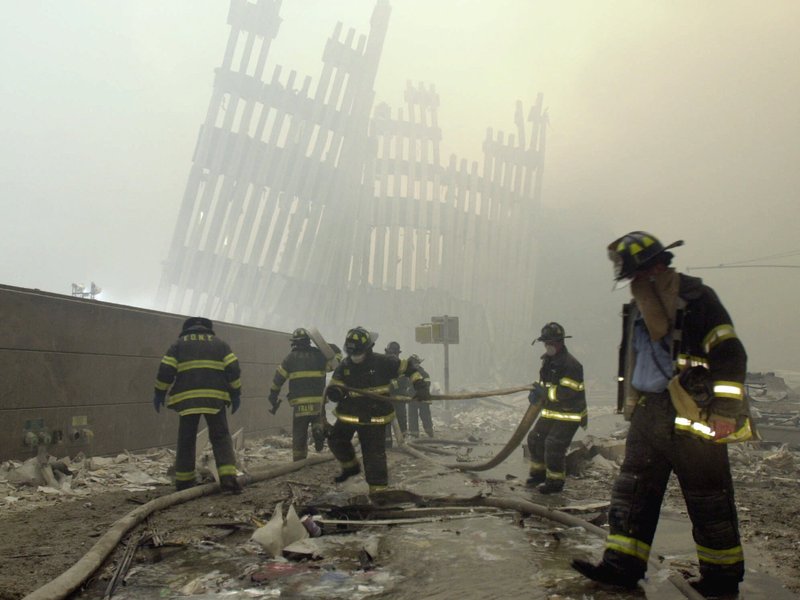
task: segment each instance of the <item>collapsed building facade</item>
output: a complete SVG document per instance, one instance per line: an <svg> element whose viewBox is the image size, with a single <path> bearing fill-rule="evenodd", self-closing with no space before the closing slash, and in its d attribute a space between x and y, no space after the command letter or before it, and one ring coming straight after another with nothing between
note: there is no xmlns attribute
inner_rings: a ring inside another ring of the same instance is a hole
<svg viewBox="0 0 800 600"><path fill-rule="evenodd" d="M439 98L433 86L407 84L401 109L375 102L374 86L391 12L388 0L377 0L368 35L360 35L337 24L323 51L321 73L315 85L278 66L265 78L270 46L280 30L280 0L232 0L228 17L230 33L222 63L217 71L206 120L202 124L156 303L163 310L283 331L299 326L315 326L338 344L348 328L358 324L380 332L381 338L412 342L414 327L436 315L459 315L461 351L454 352L451 370L457 383L488 382L525 373L522 364L514 373L499 367L517 365L538 325L533 322L533 291L537 252L535 243L546 135L541 94L527 112L517 101L514 134L487 130L481 164L452 156L446 161L440 156ZM426 364L435 373L441 362L437 352L429 352Z"/></svg>

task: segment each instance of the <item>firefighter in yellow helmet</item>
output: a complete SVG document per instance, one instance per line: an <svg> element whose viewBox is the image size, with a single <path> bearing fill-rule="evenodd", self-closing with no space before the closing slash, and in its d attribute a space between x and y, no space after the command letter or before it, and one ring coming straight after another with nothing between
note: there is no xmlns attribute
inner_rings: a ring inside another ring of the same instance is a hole
<svg viewBox="0 0 800 600"><path fill-rule="evenodd" d="M357 432L361 447L366 481L371 494L385 489L388 485L388 475L386 457L385 428L396 416L389 396L391 380L404 376L409 378L419 400L425 400L430 397L428 376L418 363L379 353L373 351L374 342L372 334L362 327L356 327L347 332L344 348L346 356L334 372L326 392L326 398L337 404L334 412L336 419L329 436L329 447L341 465L342 471L333 481L342 482L359 473L361 469L351 440ZM386 396L386 400L361 395L356 389Z"/></svg>
<svg viewBox="0 0 800 600"><path fill-rule="evenodd" d="M714 291L697 278L680 274L670 266L673 254L668 250L684 243L679 241L665 247L653 234L635 230L613 241L607 249L615 267L615 280L630 280L633 302L623 307L623 340L620 353L621 393L618 406L631 422L623 465L613 487L609 512L610 529L602 561L597 564L576 558L572 566L587 577L607 585L633 589L645 574L665 490L673 470L677 476L687 507L698 557L700 578L689 583L699 592L708 597L736 594L744 573L744 558L739 533L733 486L726 443L749 438L751 431L744 391L747 356L728 314Z"/></svg>
<svg viewBox="0 0 800 600"><path fill-rule="evenodd" d="M564 341L567 336L563 327L555 322L549 322L542 328L540 337L535 340L545 343L545 353L541 358L540 376L529 396L530 403L542 403L541 413L527 439L531 459L529 474L526 484L531 487L539 484L538 491L544 494L560 493L563 489L566 475L566 452L579 426L587 427L588 421L584 385L583 366L568 350Z"/></svg>

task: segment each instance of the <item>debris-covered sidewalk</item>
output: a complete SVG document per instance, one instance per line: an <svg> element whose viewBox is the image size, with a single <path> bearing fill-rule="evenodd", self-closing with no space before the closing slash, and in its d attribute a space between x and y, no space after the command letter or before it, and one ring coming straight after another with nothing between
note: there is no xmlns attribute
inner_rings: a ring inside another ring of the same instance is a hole
<svg viewBox="0 0 800 600"><path fill-rule="evenodd" d="M490 573L477 576L478 566L511 561L509 568L526 574L520 583L563 593L572 574L557 568L540 571L505 554L507 546L520 557L531 550L569 552L572 544L600 546L588 537L561 536L552 524L505 529L519 517L495 510L483 515L477 507L464 519L462 510L422 510L395 497L391 503L404 505L398 510L378 509L368 500L362 476L335 487L330 480L339 468L333 460L247 487L241 496L209 495L155 514L125 540L92 579L85 597L103 597L115 583L114 597L175 596L213 597L226 591L228 597L267 597L295 593L299 597L392 597L402 585L401 572L425 579L439 568L437 553L474 552L478 561L461 578L491 578ZM114 457L49 457L57 488L39 477L34 463L9 461L0 466L0 497L4 506L0 522L0 557L8 567L0 571L0 598L20 598L72 566L116 520L143 503L171 492L172 450L158 449L139 455L124 453ZM800 509L794 508L800 485L798 453L785 448L762 448L749 444L730 447L747 561L778 577L789 589L800 593ZM503 477L456 473L394 450L389 453L392 484L416 494L453 494L457 496L524 497L542 502L523 487L521 452L496 469ZM436 422L437 436L463 441L459 444L429 444L433 461L484 460L497 450L497 442L517 424L522 410L514 403L478 402ZM563 497L547 501L557 508L569 508L600 524L622 454L623 440L589 435L575 445L570 461L571 476ZM291 462L291 439L286 435L239 443L239 467L244 471ZM685 511L677 485L670 485L666 503L677 511ZM213 467L201 458L207 480L213 481ZM198 573L197 565L210 566Z"/></svg>

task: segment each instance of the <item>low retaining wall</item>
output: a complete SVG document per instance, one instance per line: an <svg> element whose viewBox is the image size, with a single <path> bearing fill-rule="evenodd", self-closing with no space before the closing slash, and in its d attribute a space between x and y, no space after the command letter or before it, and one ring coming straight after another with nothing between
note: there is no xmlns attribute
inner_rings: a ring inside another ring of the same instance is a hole
<svg viewBox="0 0 800 600"><path fill-rule="evenodd" d="M88 454L102 455L176 444L178 417L173 411L163 409L157 414L152 407L153 386L161 356L178 336L184 316L15 287L0 285L0 460L27 458L36 454L36 441L47 444L49 453L58 456L73 455L82 450ZM231 432L243 427L247 437L291 429L291 409L285 401L276 416L269 415L267 397L275 369L289 349L289 334L224 323L215 323L215 332L228 343L241 362L243 391L241 409L229 418Z"/></svg>

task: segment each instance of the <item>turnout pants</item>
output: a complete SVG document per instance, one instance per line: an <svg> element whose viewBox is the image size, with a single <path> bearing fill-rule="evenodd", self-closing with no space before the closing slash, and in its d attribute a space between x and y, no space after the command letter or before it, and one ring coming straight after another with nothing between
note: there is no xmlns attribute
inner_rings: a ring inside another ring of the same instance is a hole
<svg viewBox="0 0 800 600"><path fill-rule="evenodd" d="M350 469L358 465L352 440L354 434L358 433L364 466L365 478L371 492L386 488L388 484L388 474L385 441L385 425L370 425L350 424L337 420L333 426L329 440L329 446L334 456L340 463L343 470Z"/></svg>
<svg viewBox="0 0 800 600"><path fill-rule="evenodd" d="M401 433L406 434L408 422L407 417L406 402L396 401L392 401L391 403L393 407ZM392 447L393 431L392 423L390 423L385 426L386 447L390 448Z"/></svg>
<svg viewBox="0 0 800 600"><path fill-rule="evenodd" d="M667 392L657 394L646 394L635 409L627 439L624 463L613 487L609 515L610 531L603 560L633 575L644 575L661 508L662 501L670 475L674 471L677 476L692 524L701 576L713 580L742 581L744 573L744 559L740 541L733 486L726 445L703 440L687 434L676 434L674 430L675 412Z"/></svg>
<svg viewBox="0 0 800 600"><path fill-rule="evenodd" d="M531 458L530 471L531 476L544 473L547 481L563 485L566 477L566 453L573 438L580 424L572 421L565 421L540 417L529 434L527 440Z"/></svg>
<svg viewBox="0 0 800 600"><path fill-rule="evenodd" d="M175 466L175 480L177 489L184 489L194 485L196 477L195 469L197 432L201 414L196 414L180 415ZM235 455L232 442L227 423L226 411L223 409L215 414L204 413L218 473L220 478L232 476L236 477Z"/></svg>
<svg viewBox="0 0 800 600"><path fill-rule="evenodd" d="M293 420L292 446L293 456L293 461L298 461L307 458L308 450L308 435L309 427L311 427L314 438L315 444L321 451L321 447L324 443L322 430L317 428L320 424L319 406L317 404L316 408L317 412L299 412L297 408L294 409Z"/></svg>
<svg viewBox="0 0 800 600"><path fill-rule="evenodd" d="M424 432L430 437L434 436L431 412L431 407L429 402L419 401L408 402L408 422L409 432L413 435L419 436L419 422L421 419Z"/></svg>

